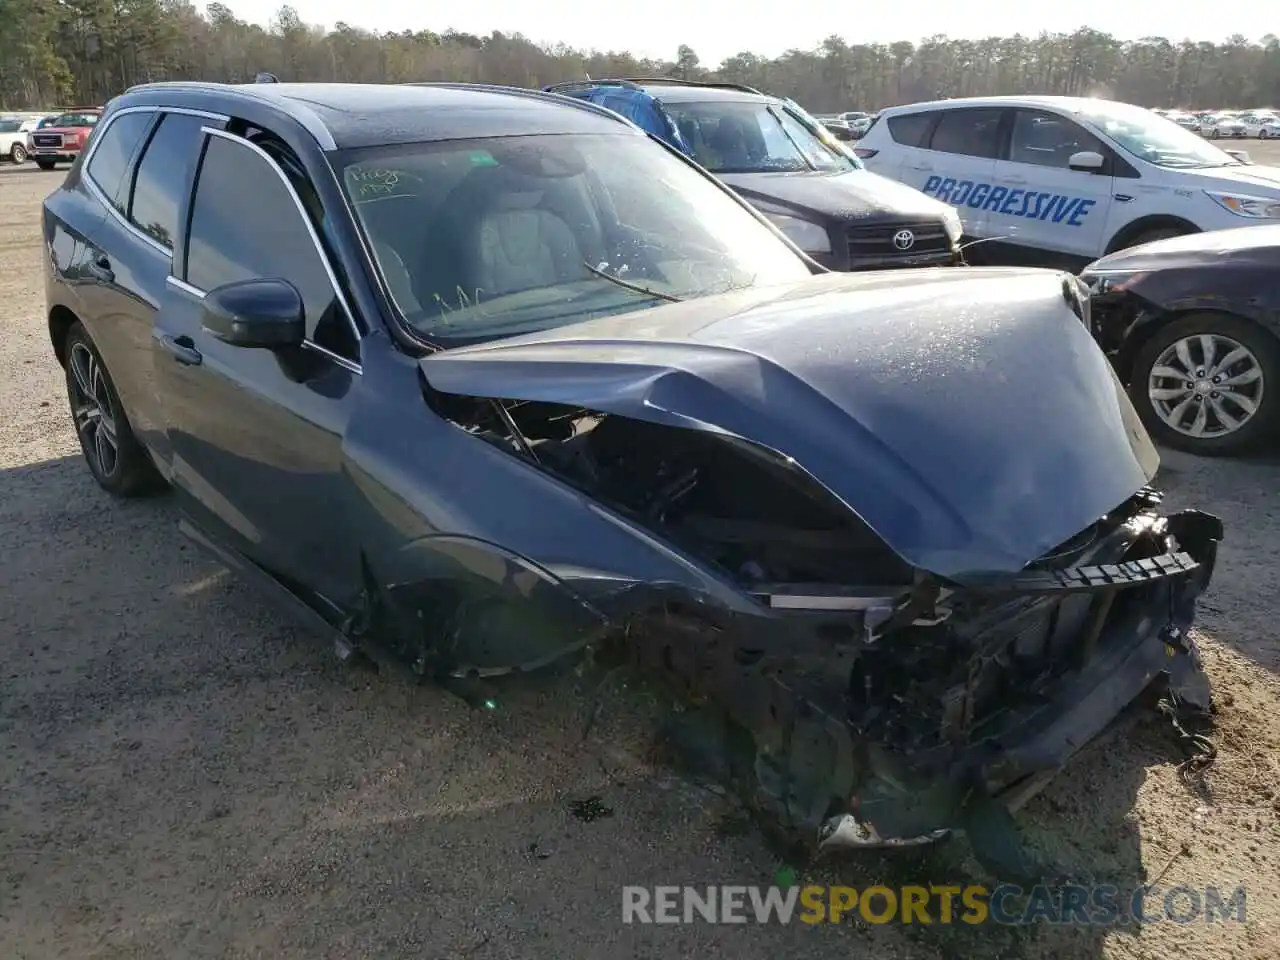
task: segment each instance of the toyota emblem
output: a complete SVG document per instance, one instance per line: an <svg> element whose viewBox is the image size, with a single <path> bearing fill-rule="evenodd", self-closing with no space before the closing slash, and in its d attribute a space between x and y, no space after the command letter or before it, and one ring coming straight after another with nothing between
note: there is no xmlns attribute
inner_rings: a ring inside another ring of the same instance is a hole
<svg viewBox="0 0 1280 960"><path fill-rule="evenodd" d="M906 251L912 248L915 242L915 235L911 230L903 229L894 234L893 239L893 243L896 248L901 251Z"/></svg>

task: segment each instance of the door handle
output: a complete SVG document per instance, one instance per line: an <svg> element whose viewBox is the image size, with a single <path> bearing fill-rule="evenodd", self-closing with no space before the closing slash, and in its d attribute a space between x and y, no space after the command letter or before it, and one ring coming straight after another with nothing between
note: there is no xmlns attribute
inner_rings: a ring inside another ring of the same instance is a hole
<svg viewBox="0 0 1280 960"><path fill-rule="evenodd" d="M105 254L95 254L89 263L87 269L90 274L101 281L108 283L114 283L115 278L110 261Z"/></svg>
<svg viewBox="0 0 1280 960"><path fill-rule="evenodd" d="M1027 183L1026 177L1016 176L1009 176L1002 178L1008 183L1021 185Z"/></svg>
<svg viewBox="0 0 1280 960"><path fill-rule="evenodd" d="M187 365L200 365L202 361L202 354L195 347L191 338L186 336L173 337L168 335L163 335L160 340L164 346L171 354L177 362Z"/></svg>
<svg viewBox="0 0 1280 960"><path fill-rule="evenodd" d="M907 164L912 169L923 171L933 171L933 164L926 162Z"/></svg>

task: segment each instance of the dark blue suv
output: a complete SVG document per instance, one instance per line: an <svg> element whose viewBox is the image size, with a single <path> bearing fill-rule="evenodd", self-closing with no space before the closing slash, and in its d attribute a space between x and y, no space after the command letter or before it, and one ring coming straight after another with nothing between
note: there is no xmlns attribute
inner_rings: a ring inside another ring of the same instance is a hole
<svg viewBox="0 0 1280 960"><path fill-rule="evenodd" d="M692 82L663 78L577 81L549 86L546 90L607 107L704 167L758 208L811 257L832 270L853 270L958 264L961 223L953 208L905 185L866 171L857 158L795 103L737 84Z"/></svg>

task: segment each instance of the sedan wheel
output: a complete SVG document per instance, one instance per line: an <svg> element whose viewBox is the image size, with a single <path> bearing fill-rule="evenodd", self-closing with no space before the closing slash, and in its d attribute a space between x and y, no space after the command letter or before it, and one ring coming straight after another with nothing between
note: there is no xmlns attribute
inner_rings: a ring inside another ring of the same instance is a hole
<svg viewBox="0 0 1280 960"><path fill-rule="evenodd" d="M100 486L114 495L123 497L136 496L159 488L164 485L149 456L134 435L107 370L95 346L82 326L78 322L71 327L66 340L66 383L73 421L87 465Z"/></svg>
<svg viewBox="0 0 1280 960"><path fill-rule="evenodd" d="M23 164L27 158L26 148L22 144L16 143L12 146L11 153L11 160L16 165Z"/></svg>
<svg viewBox="0 0 1280 960"><path fill-rule="evenodd" d="M1224 315L1199 315L1177 321L1156 334L1138 354L1130 386L1131 396L1154 438L1167 445L1190 452L1209 455L1240 452L1274 436L1274 427L1280 407L1274 395L1280 391L1280 341L1247 321Z"/></svg>

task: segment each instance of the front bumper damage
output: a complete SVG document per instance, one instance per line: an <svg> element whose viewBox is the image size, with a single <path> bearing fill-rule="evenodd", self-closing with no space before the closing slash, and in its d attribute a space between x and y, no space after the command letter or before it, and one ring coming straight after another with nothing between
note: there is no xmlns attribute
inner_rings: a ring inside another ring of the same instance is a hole
<svg viewBox="0 0 1280 960"><path fill-rule="evenodd" d="M1148 528L1123 548L1130 556L1139 542L1163 546L1117 562L1090 563L949 587L927 576L893 608L870 596L789 590L759 598L784 616L771 619L724 615L664 596L661 585L634 586L603 605L611 622L625 626L627 648L645 666L675 684L696 720L679 745L700 769L732 783L766 824L811 853L843 848L886 848L928 843L957 831L968 835L980 860L1006 876L1027 874L1010 817L1153 683L1163 683L1177 709L1206 717L1212 706L1209 685L1190 631L1197 599L1211 578L1223 526L1216 518L1194 510L1162 517L1149 513L1133 518ZM965 625L962 638L938 632L964 608L979 610L985 626Z"/></svg>

